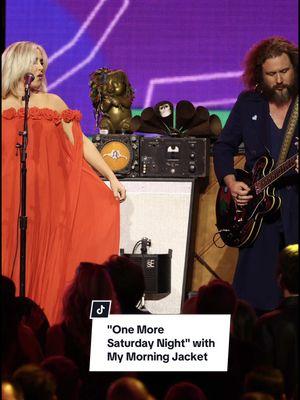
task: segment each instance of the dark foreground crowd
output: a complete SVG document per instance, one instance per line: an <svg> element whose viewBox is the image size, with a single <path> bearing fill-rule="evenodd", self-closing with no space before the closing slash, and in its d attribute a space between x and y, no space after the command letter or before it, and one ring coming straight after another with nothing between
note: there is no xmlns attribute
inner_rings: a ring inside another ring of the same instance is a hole
<svg viewBox="0 0 300 400"><path fill-rule="evenodd" d="M150 312L138 307L145 291L144 277L141 268L127 258L114 256L102 266L89 263L81 263L71 284L65 293L63 304L63 318L61 323L49 327L47 317L38 304L26 297L16 297L14 281L1 275L2 361L2 400L222 400L298 400L298 304L299 286L298 245L290 245L281 252L278 264L277 279L283 296L279 308L258 317L250 304L238 299L231 285L221 280L213 280L207 285L201 286L196 294L186 301L182 309L182 314L231 314L228 372L143 372L121 373L89 372L91 321L89 317L91 301L95 299L111 299L111 313L135 314Z"/></svg>

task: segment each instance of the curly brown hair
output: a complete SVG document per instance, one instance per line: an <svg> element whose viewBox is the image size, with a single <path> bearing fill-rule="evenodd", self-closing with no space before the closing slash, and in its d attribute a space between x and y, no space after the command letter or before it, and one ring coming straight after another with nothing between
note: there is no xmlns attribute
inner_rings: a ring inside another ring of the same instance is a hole
<svg viewBox="0 0 300 400"><path fill-rule="evenodd" d="M296 80L297 80L298 60L298 47L294 44L286 39L278 36L274 36L263 40L259 42L252 47L246 55L244 62L245 68L242 78L246 88L250 90L254 90L263 82L262 75L262 66L265 61L270 58L279 56L284 53L288 55L294 68Z"/></svg>

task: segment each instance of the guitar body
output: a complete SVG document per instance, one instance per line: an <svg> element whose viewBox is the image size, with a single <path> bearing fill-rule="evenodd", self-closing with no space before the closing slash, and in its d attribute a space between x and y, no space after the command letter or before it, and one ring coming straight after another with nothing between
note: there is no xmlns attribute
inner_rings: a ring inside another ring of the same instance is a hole
<svg viewBox="0 0 300 400"><path fill-rule="evenodd" d="M271 171L274 165L274 161L270 156L266 155L258 159L253 168L252 173L249 173L243 170L236 170L236 180L245 182L250 188L253 188L249 194L253 195L253 199L248 202L246 206L237 206L227 186L220 186L217 196L216 205L216 214L218 231L224 243L231 247L246 247L251 245L256 238L260 230L263 218L277 211L281 204L281 199L275 195L275 188L271 186L267 186L263 191L256 190L255 184L262 178L266 177Z"/></svg>

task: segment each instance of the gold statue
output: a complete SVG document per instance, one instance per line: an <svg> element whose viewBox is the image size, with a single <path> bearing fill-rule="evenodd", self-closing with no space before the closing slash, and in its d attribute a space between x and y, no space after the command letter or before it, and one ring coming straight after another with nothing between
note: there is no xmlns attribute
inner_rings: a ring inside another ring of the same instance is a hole
<svg viewBox="0 0 300 400"><path fill-rule="evenodd" d="M131 105L134 98L134 92L125 73L121 70L110 70L107 68L100 68L90 75L90 89L91 87L90 96L95 112L96 125L101 131L104 130L108 133L131 133L130 127L131 115Z"/></svg>

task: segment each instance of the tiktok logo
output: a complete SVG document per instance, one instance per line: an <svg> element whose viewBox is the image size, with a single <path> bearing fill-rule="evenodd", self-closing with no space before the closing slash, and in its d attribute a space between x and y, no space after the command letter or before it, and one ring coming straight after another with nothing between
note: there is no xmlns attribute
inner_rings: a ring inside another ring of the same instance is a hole
<svg viewBox="0 0 300 400"><path fill-rule="evenodd" d="M109 316L111 305L111 301L109 300L93 300L91 306L90 319L95 318L104 318Z"/></svg>
<svg viewBox="0 0 300 400"><path fill-rule="evenodd" d="M99 309L98 307L96 311L98 315L103 315L104 312L106 308L105 306L101 305Z"/></svg>

